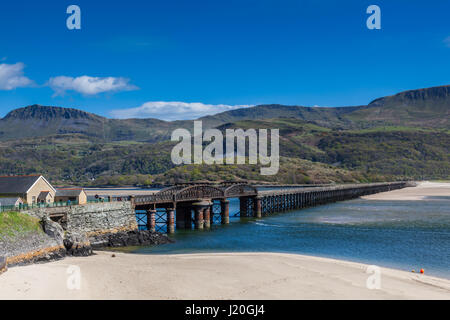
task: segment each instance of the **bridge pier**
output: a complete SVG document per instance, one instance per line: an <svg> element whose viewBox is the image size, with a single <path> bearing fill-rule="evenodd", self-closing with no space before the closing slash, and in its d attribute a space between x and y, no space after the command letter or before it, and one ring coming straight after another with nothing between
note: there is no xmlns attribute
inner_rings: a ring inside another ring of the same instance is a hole
<svg viewBox="0 0 450 320"><path fill-rule="evenodd" d="M206 229L210 227L210 210L205 210L211 207L211 202L209 201L201 201L192 204L193 207L195 212L195 229L202 230L206 225ZM205 213L209 216L205 219Z"/></svg>
<svg viewBox="0 0 450 320"><path fill-rule="evenodd" d="M153 232L157 231L156 230L156 210L152 209L147 211L147 229Z"/></svg>
<svg viewBox="0 0 450 320"><path fill-rule="evenodd" d="M254 199L254 204L253 202L254 207L253 212L255 218L262 218L262 198L256 197Z"/></svg>
<svg viewBox="0 0 450 320"><path fill-rule="evenodd" d="M167 218L167 233L171 234L175 233L175 209L173 208L168 208L167 210L166 208Z"/></svg>
<svg viewBox="0 0 450 320"><path fill-rule="evenodd" d="M195 229L203 229L204 226L203 221L203 209L199 207L196 207L194 208L195 212Z"/></svg>
<svg viewBox="0 0 450 320"><path fill-rule="evenodd" d="M212 207L208 206L203 209L204 227L206 229L210 229L211 225L211 208Z"/></svg>
<svg viewBox="0 0 450 320"><path fill-rule="evenodd" d="M229 224L229 200L225 199L224 199L222 200L221 201L221 223L224 224Z"/></svg>

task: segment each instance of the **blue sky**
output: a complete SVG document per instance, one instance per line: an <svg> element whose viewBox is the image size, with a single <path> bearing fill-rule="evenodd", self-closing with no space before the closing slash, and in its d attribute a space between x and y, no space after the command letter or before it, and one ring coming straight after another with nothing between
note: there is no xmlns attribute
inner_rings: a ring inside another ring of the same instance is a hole
<svg viewBox="0 0 450 320"><path fill-rule="evenodd" d="M163 119L184 119L244 106L272 103L313 106L337 106L366 104L378 97L410 89L450 84L450 2L446 0L372 0L298 0L294 1L240 0L181 1L169 0L86 1L4 0L0 13L0 117L15 108L33 104L73 107L110 117L157 117ZM79 5L82 15L82 30L68 30L66 26L66 8L72 4ZM381 6L382 30L368 30L366 8L372 4Z"/></svg>

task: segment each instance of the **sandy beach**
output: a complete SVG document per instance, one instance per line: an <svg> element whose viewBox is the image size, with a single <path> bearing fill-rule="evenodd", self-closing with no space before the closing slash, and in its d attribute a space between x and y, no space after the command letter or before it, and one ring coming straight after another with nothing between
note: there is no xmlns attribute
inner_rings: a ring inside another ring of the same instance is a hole
<svg viewBox="0 0 450 320"><path fill-rule="evenodd" d="M381 268L381 289L367 289L366 281L372 274L366 273L367 266L362 264L298 255L270 253L199 254L181 255L139 255L119 253L99 252L94 256L83 258L71 258L46 264L12 268L0 277L0 299L7 299L450 299L450 281L419 274ZM68 288L67 283L74 285L73 270L80 270L80 290Z"/></svg>
<svg viewBox="0 0 450 320"><path fill-rule="evenodd" d="M386 192L379 193L362 197L363 199L372 200L405 200L416 201L425 200L442 199L446 199L450 200L450 182L418 182L416 187L410 187L402 189Z"/></svg>

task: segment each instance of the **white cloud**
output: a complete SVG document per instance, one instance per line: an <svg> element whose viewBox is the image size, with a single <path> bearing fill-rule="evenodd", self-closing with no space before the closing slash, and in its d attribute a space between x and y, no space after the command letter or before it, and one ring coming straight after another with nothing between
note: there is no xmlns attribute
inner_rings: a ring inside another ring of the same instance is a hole
<svg viewBox="0 0 450 320"><path fill-rule="evenodd" d="M449 36L443 40L444 44L448 47L450 48L450 36Z"/></svg>
<svg viewBox="0 0 450 320"><path fill-rule="evenodd" d="M110 112L111 116L115 118L125 119L128 118L156 118L169 121L176 120L192 120L204 116L241 108L252 107L249 105L224 105L220 104L218 105L198 103L174 102L167 102L162 101L158 102L148 102L139 107L135 108L114 110Z"/></svg>
<svg viewBox="0 0 450 320"><path fill-rule="evenodd" d="M108 92L129 91L139 89L135 86L128 83L130 80L125 78L105 77L103 78L99 77L81 76L76 78L64 76L60 76L49 79L48 84L55 92L56 96L63 95L68 91L74 91L86 95L95 95L101 93Z"/></svg>
<svg viewBox="0 0 450 320"><path fill-rule="evenodd" d="M15 64L0 64L0 90L12 90L21 87L27 87L33 85L33 81L28 78L24 76L23 68L26 66L22 63L17 63Z"/></svg>

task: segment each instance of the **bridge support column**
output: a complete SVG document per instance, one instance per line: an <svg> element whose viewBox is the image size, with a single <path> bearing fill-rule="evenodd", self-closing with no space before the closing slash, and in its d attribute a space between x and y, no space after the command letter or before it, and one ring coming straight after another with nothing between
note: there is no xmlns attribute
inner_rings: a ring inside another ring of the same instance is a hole
<svg viewBox="0 0 450 320"><path fill-rule="evenodd" d="M202 202L193 203L192 205L195 211L195 229L203 229L206 224L206 226L210 225L210 218L208 215L207 220L208 220L205 224L205 216L204 218L205 209L210 207L212 202L208 201L200 201ZM210 211L206 212L210 214Z"/></svg>
<svg viewBox="0 0 450 320"><path fill-rule="evenodd" d="M221 200L221 223L224 224L229 224L229 200L223 199L225 200Z"/></svg>
<svg viewBox="0 0 450 320"><path fill-rule="evenodd" d="M199 207L197 207L193 210L195 210L195 229L203 229L203 209Z"/></svg>
<svg viewBox="0 0 450 320"><path fill-rule="evenodd" d="M170 209L166 209L167 215L167 233L172 234L175 232L175 210L172 208L168 208Z"/></svg>
<svg viewBox="0 0 450 320"><path fill-rule="evenodd" d="M262 199L258 197L255 197L254 199L253 206L254 204L253 213L254 217L260 219L258 218L262 218Z"/></svg>
<svg viewBox="0 0 450 320"><path fill-rule="evenodd" d="M150 231L155 232L156 228L156 210L151 209L153 210L147 210L147 229Z"/></svg>
<svg viewBox="0 0 450 320"><path fill-rule="evenodd" d="M203 209L204 229L210 229L211 225L211 208L212 207L208 206Z"/></svg>

